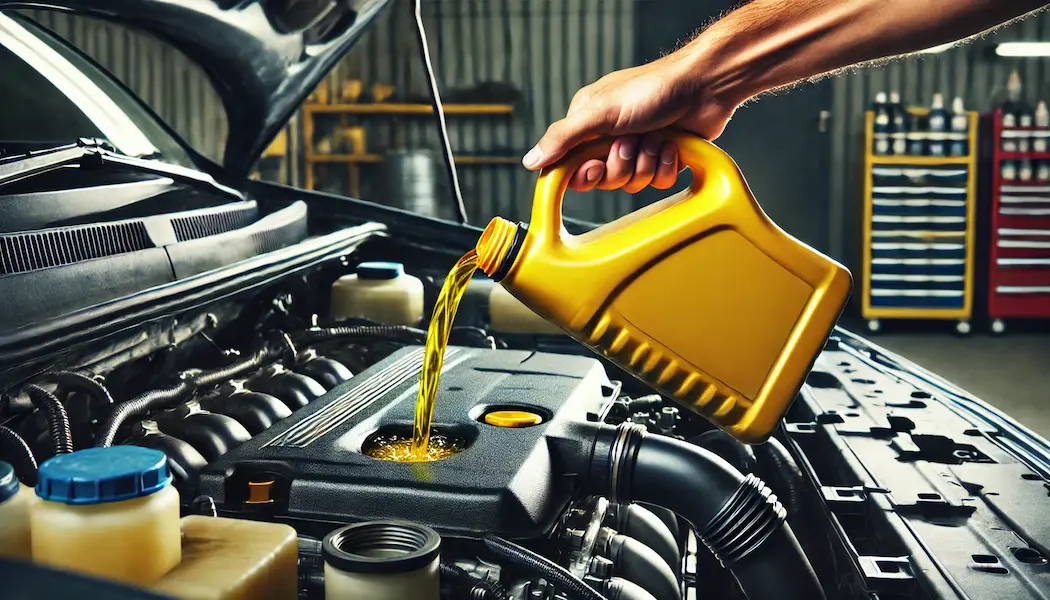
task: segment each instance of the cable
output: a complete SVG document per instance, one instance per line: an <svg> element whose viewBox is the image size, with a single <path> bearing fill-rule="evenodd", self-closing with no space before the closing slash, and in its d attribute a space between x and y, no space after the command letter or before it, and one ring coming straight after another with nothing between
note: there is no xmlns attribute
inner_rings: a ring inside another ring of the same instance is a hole
<svg viewBox="0 0 1050 600"><path fill-rule="evenodd" d="M459 221L464 224L468 223L468 217L459 181L454 157L449 138L444 108L440 98L440 94L436 77L430 54L422 16L422 0L415 0L414 9L417 37L427 77L434 112L438 127L438 133L442 146L449 180L457 207Z"/></svg>
<svg viewBox="0 0 1050 600"><path fill-rule="evenodd" d="M441 578L449 582L454 591L453 598L469 597L473 600L504 600L508 597L502 585L496 582L480 579L475 577L454 563L441 562L439 566Z"/></svg>
<svg viewBox="0 0 1050 600"><path fill-rule="evenodd" d="M106 419L103 424L95 443L96 447L108 447L112 445L121 426L130 416L166 405L170 402L174 402L182 398L194 389L188 382L184 381L172 387L148 391L118 405Z"/></svg>
<svg viewBox="0 0 1050 600"><path fill-rule="evenodd" d="M58 371L46 375L46 377L58 383L60 387L75 391L80 391L90 396L99 404L107 407L114 404L114 399L105 385L93 378L84 374L72 371Z"/></svg>
<svg viewBox="0 0 1050 600"><path fill-rule="evenodd" d="M64 407L57 397L38 385L31 384L26 386L24 390L30 398L36 408L46 415L54 453L55 455L73 453L73 446L72 437L68 415Z"/></svg>
<svg viewBox="0 0 1050 600"><path fill-rule="evenodd" d="M360 326L350 326L326 328L312 328L293 335L295 342L304 345L335 340L348 339L381 340L409 344L423 344L426 340L426 332L420 329L405 326L393 325L362 325Z"/></svg>
<svg viewBox="0 0 1050 600"><path fill-rule="evenodd" d="M256 370L271 361L278 359L281 355L282 349L267 347L258 350L249 357L218 369L197 373L170 387L148 391L128 401L118 404L105 420L96 441L96 447L107 447L112 445L120 428L127 419L133 415L148 412L185 398L196 389L210 387L227 381L240 375Z"/></svg>
<svg viewBox="0 0 1050 600"><path fill-rule="evenodd" d="M0 426L0 459L11 463L20 481L33 487L37 482L37 474L38 466L35 458L24 439L12 430L4 426Z"/></svg>
<svg viewBox="0 0 1050 600"><path fill-rule="evenodd" d="M484 543L488 550L520 568L541 576L563 591L573 600L605 600L603 596L583 581L561 566L538 554L507 540L489 534L484 537Z"/></svg>

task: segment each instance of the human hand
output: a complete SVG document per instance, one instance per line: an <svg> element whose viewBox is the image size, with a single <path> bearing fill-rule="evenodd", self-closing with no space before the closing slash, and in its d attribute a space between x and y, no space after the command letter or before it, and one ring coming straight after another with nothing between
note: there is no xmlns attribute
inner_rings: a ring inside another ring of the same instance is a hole
<svg viewBox="0 0 1050 600"><path fill-rule="evenodd" d="M696 76L696 64L678 51L648 64L611 73L577 92L570 105L567 116L551 125L538 143L523 159L524 167L535 171L556 162L575 146L598 136L617 137L606 160L589 160L576 171L570 181L570 188L580 191L624 189L630 193L636 193L649 186L664 190L673 186L680 171L677 148L663 139L660 130L672 126L695 133L711 141L721 134L738 104L720 99L704 85L703 76Z"/></svg>

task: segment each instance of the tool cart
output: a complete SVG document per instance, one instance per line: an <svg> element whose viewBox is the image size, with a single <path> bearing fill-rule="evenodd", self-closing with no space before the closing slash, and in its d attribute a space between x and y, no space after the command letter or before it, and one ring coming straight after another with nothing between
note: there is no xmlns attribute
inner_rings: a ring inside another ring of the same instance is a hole
<svg viewBox="0 0 1050 600"><path fill-rule="evenodd" d="M967 112L968 128L957 142L965 141L965 151L949 156L929 156L912 150L913 134L908 133L910 154L875 154L874 111L866 114L866 139L864 185L864 226L862 314L871 333L880 331L882 319L939 319L956 321L955 330L961 335L969 334L972 313L977 162L977 112ZM924 109L908 109L914 118L920 118L929 113Z"/></svg>
<svg viewBox="0 0 1050 600"><path fill-rule="evenodd" d="M1050 150L1050 127L1020 127L1004 128L1001 110L992 114L993 126L990 251L989 256L988 309L992 333L1005 333L1007 320L1022 318L1050 318Z"/></svg>

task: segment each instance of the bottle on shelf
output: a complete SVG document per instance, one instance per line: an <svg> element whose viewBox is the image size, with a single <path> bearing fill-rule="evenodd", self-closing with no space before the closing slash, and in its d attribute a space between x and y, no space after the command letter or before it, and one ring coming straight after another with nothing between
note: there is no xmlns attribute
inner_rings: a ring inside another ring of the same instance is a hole
<svg viewBox="0 0 1050 600"><path fill-rule="evenodd" d="M949 118L948 113L944 106L944 99L941 93L934 94L928 119L928 127L929 131L927 148L929 155L939 157L947 155L947 141L946 136Z"/></svg>
<svg viewBox="0 0 1050 600"><path fill-rule="evenodd" d="M1024 158L1019 163L1017 177L1022 181L1032 181L1034 174L1032 161L1028 158Z"/></svg>
<svg viewBox="0 0 1050 600"><path fill-rule="evenodd" d="M1037 162L1036 167L1035 179L1042 182L1050 181L1050 161L1041 160Z"/></svg>
<svg viewBox="0 0 1050 600"><path fill-rule="evenodd" d="M949 155L959 157L968 155L969 151L968 144L968 137L969 119L964 106L962 98L958 97L953 99L950 124L951 137L949 148Z"/></svg>
<svg viewBox="0 0 1050 600"><path fill-rule="evenodd" d="M1050 150L1050 112L1045 101L1039 101L1034 114L1034 121L1035 127L1042 129L1033 132L1032 141L1032 151L1037 152L1044 153Z"/></svg>
<svg viewBox="0 0 1050 600"><path fill-rule="evenodd" d="M1030 152L1032 148L1032 144L1033 132L1029 130L1034 126L1034 119L1032 113L1026 111L1021 113L1018 122L1020 127L1030 129L1019 131L1019 136L1017 140L1018 151L1024 153Z"/></svg>
<svg viewBox="0 0 1050 600"><path fill-rule="evenodd" d="M876 96L874 104L872 108L874 115L873 134L874 132L872 152L876 155L888 155L891 151L889 134L891 122L890 111L886 92L878 92Z"/></svg>
<svg viewBox="0 0 1050 600"><path fill-rule="evenodd" d="M926 154L926 147L928 135L926 131L926 124L921 117L913 115L909 122L908 130L906 134L906 154L913 156L921 156Z"/></svg>
<svg viewBox="0 0 1050 600"><path fill-rule="evenodd" d="M910 115L901 102L900 95L897 91L891 91L889 96L890 112L891 121L889 130L891 142L891 152L895 155L903 155L907 153L907 133L909 129Z"/></svg>
<svg viewBox="0 0 1050 600"><path fill-rule="evenodd" d="M1005 160L1001 162L1000 173L1002 181L1008 182L1016 180L1018 167L1016 161L1012 160Z"/></svg>

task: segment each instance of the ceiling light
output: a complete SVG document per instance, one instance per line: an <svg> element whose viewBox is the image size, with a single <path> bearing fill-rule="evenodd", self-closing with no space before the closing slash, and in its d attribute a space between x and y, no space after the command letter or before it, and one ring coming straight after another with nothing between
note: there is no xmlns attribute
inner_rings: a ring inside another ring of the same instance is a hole
<svg viewBox="0 0 1050 600"><path fill-rule="evenodd" d="M996 55L1003 57L1050 57L1050 42L1007 42L996 45Z"/></svg>

